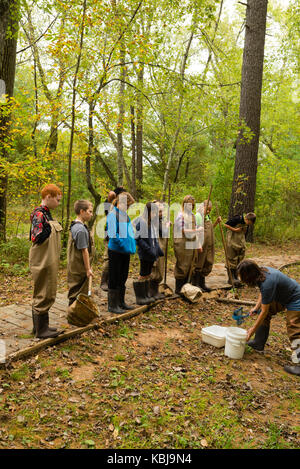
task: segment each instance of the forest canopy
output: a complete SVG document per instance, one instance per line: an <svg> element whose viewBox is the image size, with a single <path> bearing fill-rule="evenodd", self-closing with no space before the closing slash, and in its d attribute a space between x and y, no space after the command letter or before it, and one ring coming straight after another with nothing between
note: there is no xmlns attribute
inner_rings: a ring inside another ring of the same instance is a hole
<svg viewBox="0 0 300 469"><path fill-rule="evenodd" d="M64 227L69 223L74 200L89 197L97 205L104 200L109 189L123 184L140 202L165 197L169 183L172 189L172 202L181 202L185 194L192 193L199 203L205 198L213 184L212 200L217 201L222 216L226 217L229 211L237 140L241 125L239 111L246 10L243 2L227 0L74 0L67 2L59 0L20 0L8 2L14 6L13 15L18 24L17 33L11 27L7 33L17 40L14 92L11 98L1 89L1 117L9 128L9 134L1 139L0 176L4 177L7 202L5 236L27 234L28 220L32 205L39 202L39 190L45 183L54 182L62 187L63 197L59 218ZM255 204L257 219L255 235L260 240L282 240L299 238L300 234L299 77L299 31L300 9L297 1L270 1L268 7L261 101L261 114ZM244 138L251 140L251 130L244 128Z"/></svg>

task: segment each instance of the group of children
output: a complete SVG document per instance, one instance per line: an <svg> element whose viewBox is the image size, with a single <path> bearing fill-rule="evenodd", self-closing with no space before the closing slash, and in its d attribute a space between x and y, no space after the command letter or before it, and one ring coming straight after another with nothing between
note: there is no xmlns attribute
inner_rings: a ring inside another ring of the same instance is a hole
<svg viewBox="0 0 300 469"><path fill-rule="evenodd" d="M163 279L167 240L170 235L170 221L164 215L164 202L155 200L146 204L142 215L131 222L126 210L135 202L131 194L121 187L109 192L105 205L106 224L104 260L100 287L108 293L108 312L119 314L134 308L126 303L125 298L130 258L137 250L140 262L139 276L133 283L137 305L149 304L164 296L159 290L159 285ZM33 244L30 250L30 268L33 276L34 286L32 310L34 332L37 338L56 337L60 332L49 326L49 310L55 301L62 226L53 219L50 211L58 206L62 195L60 189L52 183L42 189L42 204L32 212L30 238ZM212 205L211 201L204 201L194 215L195 201L194 196L188 195L183 200L181 209L174 222L173 244L176 261L174 273L176 284L175 293L179 294L184 284L190 282L205 291L210 291L205 282L212 269L214 261L214 229L222 220L220 215L213 224L210 215ZM69 235L67 257L68 298L70 308L79 293L87 293L89 278L94 275L91 266L94 250L94 241L87 224L93 216L93 204L87 200L78 200L73 207L77 218L71 222ZM243 270L246 242L246 234L249 227L255 223L256 216L253 212L231 218L224 225L227 229L227 259L228 281L235 286L241 286L239 275L244 282L252 285L247 274L247 266ZM293 342L299 349L299 364L300 362L300 285L293 281L291 291L296 288L296 297L293 292L292 312L292 332ZM261 320L249 332L248 340L254 333L258 334L251 345L265 344L268 334L261 339ZM300 375L300 367L290 367L289 372ZM262 308L265 316L270 309ZM260 278L266 280L266 275L262 274ZM260 286L258 279L255 285Z"/></svg>

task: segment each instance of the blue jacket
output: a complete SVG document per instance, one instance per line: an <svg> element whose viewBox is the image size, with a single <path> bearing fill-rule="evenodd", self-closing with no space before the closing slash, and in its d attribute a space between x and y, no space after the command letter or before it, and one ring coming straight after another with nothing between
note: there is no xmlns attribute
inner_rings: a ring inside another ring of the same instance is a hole
<svg viewBox="0 0 300 469"><path fill-rule="evenodd" d="M136 242L138 249L138 253L140 260L152 262L156 261L158 257L165 256L159 245L157 237L157 234L153 225L148 226L145 220L140 216L135 222L136 233L135 236Z"/></svg>
<svg viewBox="0 0 300 469"><path fill-rule="evenodd" d="M122 253L129 254L134 254L136 251L136 245L135 241L134 232L130 219L126 212L121 211L115 206L112 211L108 214L107 219L107 233L109 240L108 245L108 249Z"/></svg>

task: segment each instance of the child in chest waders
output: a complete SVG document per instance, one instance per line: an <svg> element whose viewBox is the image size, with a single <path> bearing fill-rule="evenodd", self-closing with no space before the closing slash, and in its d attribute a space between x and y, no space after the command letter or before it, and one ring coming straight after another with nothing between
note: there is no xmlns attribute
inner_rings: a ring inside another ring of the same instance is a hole
<svg viewBox="0 0 300 469"><path fill-rule="evenodd" d="M56 337L60 333L54 328L49 327L49 311L56 299L57 282L61 245L61 236L62 226L55 220L53 220L50 210L57 208L60 202L62 194L59 188L52 184L48 184L41 192L42 200L41 205L34 210L31 215L31 222L30 239L33 243L30 249L29 260L29 266L33 278L34 286L32 308L33 332L37 338L43 339Z"/></svg>
<svg viewBox="0 0 300 469"><path fill-rule="evenodd" d="M69 291L68 290L69 307L73 304L77 297L81 293L88 295L88 282L93 273L91 269L91 264L94 253L94 242L89 230L85 223L89 222L93 215L93 206L91 202L87 200L77 200L74 205L74 210L77 216L75 220L71 222L68 244L67 255L67 263L68 267L67 272L68 285Z"/></svg>
<svg viewBox="0 0 300 469"><path fill-rule="evenodd" d="M237 276L237 268L240 262L244 259L245 255L246 245L246 236L248 232L249 226L254 225L256 219L256 215L251 212L247 213L247 214L239 216L235 216L229 219L224 225L227 229L226 242L227 248L227 252L229 267L232 276L232 280L235 287L240 287L241 283ZM228 283L231 283L229 272L228 273Z"/></svg>
<svg viewBox="0 0 300 469"><path fill-rule="evenodd" d="M189 277L197 251L201 251L197 237L200 231L201 230L196 228L196 223L195 216L192 212L195 206L195 200L193 196L188 195L183 198L182 208L175 220L174 227L174 252L176 259L174 273L176 284L174 293L179 294L184 284L188 282Z"/></svg>
<svg viewBox="0 0 300 469"><path fill-rule="evenodd" d="M164 218L163 214L164 208L164 202L156 200L152 202L158 206L158 240L159 246L162 251L164 255L157 258L153 265L150 282L150 297L157 299L165 298L165 294L159 292L159 286L163 279L164 278L165 260L167 244L167 240L169 236L170 230L170 222Z"/></svg>
<svg viewBox="0 0 300 469"><path fill-rule="evenodd" d="M214 229L221 220L219 216L214 224L213 224L210 217L210 213L212 209L212 202L205 200L200 208L195 215L197 228L203 227L204 231L201 237L204 237L202 245L202 251L198 252L196 257L194 270L192 283L206 292L210 292L212 290L206 286L205 279L211 272L214 264L215 248ZM204 210L205 212L205 218L203 222Z"/></svg>

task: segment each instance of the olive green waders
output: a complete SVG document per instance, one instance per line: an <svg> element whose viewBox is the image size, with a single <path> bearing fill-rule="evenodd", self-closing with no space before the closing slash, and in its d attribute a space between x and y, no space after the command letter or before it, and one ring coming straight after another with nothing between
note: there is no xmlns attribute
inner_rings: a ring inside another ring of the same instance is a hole
<svg viewBox="0 0 300 469"><path fill-rule="evenodd" d="M165 257L166 256L162 256L157 259L154 264L152 270L151 275L151 279L157 282L158 284L161 283L164 277ZM166 238L159 238L158 241L159 241L159 245L165 255L167 240Z"/></svg>
<svg viewBox="0 0 300 469"><path fill-rule="evenodd" d="M241 224L237 224L236 228L242 228L242 231L238 232L235 232L228 229L226 237L227 251L229 266L230 269L237 269L238 264L243 260L245 256L246 244L245 235L247 228L247 226Z"/></svg>
<svg viewBox="0 0 300 469"><path fill-rule="evenodd" d="M214 263L215 249L214 230L212 222L210 220L206 220L204 224L204 242L202 246L202 252L197 252L196 254L194 270L193 277L193 284L199 287L205 291L211 291L205 284L205 277L211 273Z"/></svg>
<svg viewBox="0 0 300 469"><path fill-rule="evenodd" d="M198 252L196 257L195 266L194 270L200 272L202 276L206 277L211 273L214 263L215 249L214 230L212 222L208 219L204 224L204 242L202 248L202 252Z"/></svg>
<svg viewBox="0 0 300 469"><path fill-rule="evenodd" d="M182 237L174 237L174 253L176 258L176 262L174 272L176 283L176 287L175 292L179 293L183 285L187 282L194 258L195 249L188 247L189 243L195 242L196 236L192 235L188 237L182 232ZM195 229L195 218L193 214L192 223L192 229Z"/></svg>
<svg viewBox="0 0 300 469"><path fill-rule="evenodd" d="M43 338L50 337L55 337L59 333L48 334L49 326L49 318L48 314L50 309L54 303L56 298L57 284L57 279L61 247L61 238L62 226L56 221L52 219L49 223L51 227L51 232L49 237L41 244L33 244L30 249L29 258L29 265L34 284L32 307L34 328L36 332L37 337Z"/></svg>
<svg viewBox="0 0 300 469"><path fill-rule="evenodd" d="M165 295L159 292L159 285L162 281L164 277L165 263L166 258L165 257L166 250L167 244L167 238L159 238L158 241L160 247L164 254L164 256L158 257L153 266L151 274L150 287L150 296L156 299L160 299L165 297Z"/></svg>
<svg viewBox="0 0 300 469"><path fill-rule="evenodd" d="M74 302L79 294L82 293L88 295L88 278L86 274L86 269L84 263L82 254L82 250L77 249L74 242L71 231L69 234L67 252L67 261L68 269L67 278L69 291L68 292L69 306ZM90 240L89 251L90 263L91 265L94 255L94 242L93 238L90 233Z"/></svg>

